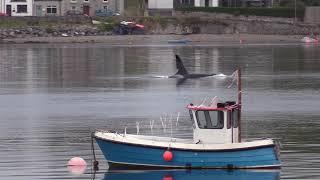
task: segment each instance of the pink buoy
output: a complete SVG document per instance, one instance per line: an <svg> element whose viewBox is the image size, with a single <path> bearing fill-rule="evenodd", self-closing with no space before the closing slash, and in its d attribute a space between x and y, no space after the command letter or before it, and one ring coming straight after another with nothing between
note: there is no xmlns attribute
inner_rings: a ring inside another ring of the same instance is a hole
<svg viewBox="0 0 320 180"><path fill-rule="evenodd" d="M68 169L72 174L76 175L80 175L84 173L86 169L87 164L85 160L79 157L74 157L68 161Z"/></svg>
<svg viewBox="0 0 320 180"><path fill-rule="evenodd" d="M86 166L87 165L85 160L79 157L74 157L68 161L68 166Z"/></svg>
<svg viewBox="0 0 320 180"><path fill-rule="evenodd" d="M76 175L80 175L84 174L86 170L86 166L68 166L68 169L71 174Z"/></svg>
<svg viewBox="0 0 320 180"><path fill-rule="evenodd" d="M172 161L173 157L173 153L172 152L167 150L167 152L166 150L163 154L163 159L166 161Z"/></svg>

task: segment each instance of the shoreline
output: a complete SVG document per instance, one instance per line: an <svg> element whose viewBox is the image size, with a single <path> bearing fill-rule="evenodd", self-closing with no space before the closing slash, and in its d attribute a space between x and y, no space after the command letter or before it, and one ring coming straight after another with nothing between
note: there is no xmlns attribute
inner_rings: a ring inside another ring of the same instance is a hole
<svg viewBox="0 0 320 180"><path fill-rule="evenodd" d="M10 38L0 39L0 44L14 44L37 43L104 43L112 45L131 45L154 44L166 44L170 41L180 40L181 42L175 42L169 43L172 44L208 44L212 43L227 44L233 43L242 44L252 44L259 43L266 44L273 43L271 44L288 43L301 43L302 35L272 35L250 34L191 34L187 35L119 35L97 36L82 36L60 37L39 37L17 38ZM182 41L186 41L185 43Z"/></svg>

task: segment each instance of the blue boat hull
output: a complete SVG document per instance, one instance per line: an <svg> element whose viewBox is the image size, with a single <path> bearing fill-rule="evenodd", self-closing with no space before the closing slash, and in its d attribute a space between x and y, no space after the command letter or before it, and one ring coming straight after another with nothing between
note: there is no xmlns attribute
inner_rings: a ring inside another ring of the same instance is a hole
<svg viewBox="0 0 320 180"><path fill-rule="evenodd" d="M229 169L244 168L273 168L280 167L280 162L277 156L277 153L274 146L265 146L261 147L220 151L206 151L182 149L169 149L173 154L173 158L170 162L163 159L163 154L167 149L165 148L148 146L129 144L96 138L96 140L105 157L110 164L153 167L166 168L225 168Z"/></svg>
<svg viewBox="0 0 320 180"><path fill-rule="evenodd" d="M184 171L178 170L180 171L135 171L131 172L129 171L125 171L109 172L105 174L104 180L133 180L131 179L143 180L196 180L194 179L201 180L213 180L217 179L230 180L259 180L257 179L266 180L280 180L280 172L276 171L259 171L237 170L232 171L226 170L198 170Z"/></svg>

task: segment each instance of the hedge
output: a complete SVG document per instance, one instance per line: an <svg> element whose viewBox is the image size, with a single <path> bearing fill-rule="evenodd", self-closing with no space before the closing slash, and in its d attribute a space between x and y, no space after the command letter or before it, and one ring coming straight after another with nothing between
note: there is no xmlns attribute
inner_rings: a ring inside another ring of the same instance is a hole
<svg viewBox="0 0 320 180"><path fill-rule="evenodd" d="M175 10L179 11L188 12L200 12L219 13L223 13L232 14L236 16L241 15L250 16L248 15L258 16L279 17L290 18L294 18L295 16L295 9L293 8L243 8L239 7L239 8L218 7L217 7L186 7L182 8L178 8ZM297 18L303 19L304 15L304 8L300 8L298 9L297 10Z"/></svg>

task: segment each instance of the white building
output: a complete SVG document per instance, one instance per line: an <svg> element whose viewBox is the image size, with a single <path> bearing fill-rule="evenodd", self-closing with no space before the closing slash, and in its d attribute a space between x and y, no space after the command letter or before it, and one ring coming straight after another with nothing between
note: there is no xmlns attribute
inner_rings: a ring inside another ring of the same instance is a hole
<svg viewBox="0 0 320 180"><path fill-rule="evenodd" d="M5 0L0 0L0 13L4 13L5 11Z"/></svg>
<svg viewBox="0 0 320 180"><path fill-rule="evenodd" d="M167 15L171 16L172 14L173 9L174 5L173 4L173 0L149 0L147 1L148 13L150 15Z"/></svg>
<svg viewBox="0 0 320 180"><path fill-rule="evenodd" d="M32 16L33 14L33 0L1 0L4 1L2 4L4 6L3 8L5 13L11 16Z"/></svg>
<svg viewBox="0 0 320 180"><path fill-rule="evenodd" d="M148 8L151 9L173 9L173 0L149 0L148 3Z"/></svg>
<svg viewBox="0 0 320 180"><path fill-rule="evenodd" d="M195 7L218 7L219 5L219 0L195 0L194 3L195 3Z"/></svg>

